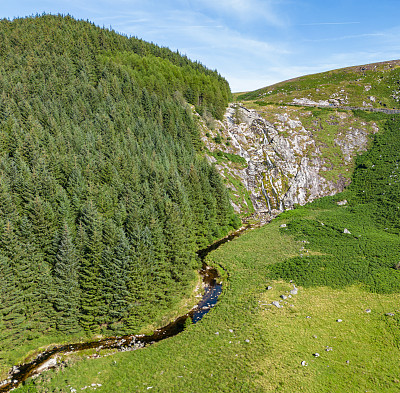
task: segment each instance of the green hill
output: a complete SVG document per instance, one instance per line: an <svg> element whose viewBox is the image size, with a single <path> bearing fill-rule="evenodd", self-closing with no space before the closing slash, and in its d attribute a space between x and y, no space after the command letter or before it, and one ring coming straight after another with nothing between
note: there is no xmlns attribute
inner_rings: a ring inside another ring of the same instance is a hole
<svg viewBox="0 0 400 393"><path fill-rule="evenodd" d="M220 176L204 157L198 120L193 111L220 119L231 95L228 83L217 73L179 54L135 38L129 38L70 17L44 15L39 17L0 21L0 276L0 362L3 370L24 356L28 350L52 341L107 332L117 333L138 331L150 322L154 323L177 305L182 297L191 292L197 279L195 272L199 264L195 252L238 225Z"/></svg>
<svg viewBox="0 0 400 393"><path fill-rule="evenodd" d="M237 100L242 101L256 100L262 105L270 103L275 104L302 104L307 100L328 105L350 106L370 108L400 108L400 59L386 62L344 68L321 73L299 77L282 82L250 92L237 95Z"/></svg>

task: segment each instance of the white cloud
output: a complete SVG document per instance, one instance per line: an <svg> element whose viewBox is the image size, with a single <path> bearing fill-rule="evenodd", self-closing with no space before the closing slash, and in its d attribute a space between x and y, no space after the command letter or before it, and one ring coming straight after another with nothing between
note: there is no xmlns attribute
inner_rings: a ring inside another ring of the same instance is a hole
<svg viewBox="0 0 400 393"><path fill-rule="evenodd" d="M203 0L203 4L207 7L216 11L221 12L226 15L230 15L242 20L262 20L267 23L274 26L282 27L286 25L284 16L278 13L275 6L280 4L283 1L271 0Z"/></svg>
<svg viewBox="0 0 400 393"><path fill-rule="evenodd" d="M381 37L385 36L385 34L383 33L364 33L366 34L361 34L349 35L333 37L318 39L305 39L304 42L329 42L354 39L362 38Z"/></svg>
<svg viewBox="0 0 400 393"><path fill-rule="evenodd" d="M117 28L119 30L123 29L125 33L142 36L146 39L149 39L161 42L154 37L162 37L163 41L170 41L172 45L179 44L182 51L185 45L188 49L199 48L203 48L209 51L217 49L224 53L234 50L255 57L262 57L268 54L280 55L290 53L285 45L280 42L271 42L255 39L223 25L217 20L212 19L198 12L192 11L174 11L161 15L146 13L138 13L132 14L119 21ZM142 25L138 26L137 23L143 21Z"/></svg>
<svg viewBox="0 0 400 393"><path fill-rule="evenodd" d="M329 25L346 25L359 24L362 22L315 22L317 23L312 23L300 24L300 26L312 26Z"/></svg>

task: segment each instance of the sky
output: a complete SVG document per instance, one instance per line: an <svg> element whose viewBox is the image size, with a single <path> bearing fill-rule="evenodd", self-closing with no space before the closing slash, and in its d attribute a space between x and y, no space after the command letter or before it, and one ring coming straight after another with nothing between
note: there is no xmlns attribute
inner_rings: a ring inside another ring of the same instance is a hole
<svg viewBox="0 0 400 393"><path fill-rule="evenodd" d="M227 79L233 92L249 91L298 76L349 66L396 59L400 59L400 0L192 0L0 0L0 18L13 18L45 13L56 14L68 14L78 19L89 20L99 26L110 28L125 35L137 37L180 52L212 69L217 69L220 74Z"/></svg>

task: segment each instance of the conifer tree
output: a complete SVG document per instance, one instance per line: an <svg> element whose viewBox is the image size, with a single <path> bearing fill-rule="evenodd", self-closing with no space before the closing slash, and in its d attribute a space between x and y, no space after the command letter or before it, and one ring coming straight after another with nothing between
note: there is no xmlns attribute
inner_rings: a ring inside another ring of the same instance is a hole
<svg viewBox="0 0 400 393"><path fill-rule="evenodd" d="M79 328L78 322L79 320L79 309L80 291L78 277L78 260L69 227L65 223L61 236L56 257L54 268L54 286L55 288L54 305L57 312L57 329L66 333L76 332Z"/></svg>
<svg viewBox="0 0 400 393"><path fill-rule="evenodd" d="M129 271L132 261L129 244L126 238L122 234L120 240L113 250L108 249L103 252L102 265L102 278L103 282L102 293L107 313L106 322L114 321L119 322L128 316L130 306L129 303Z"/></svg>
<svg viewBox="0 0 400 393"><path fill-rule="evenodd" d="M19 340L23 340L24 329L26 325L26 309L28 305L25 298L23 291L20 285L19 272L20 266L16 266L15 261L22 257L22 251L19 246L14 230L10 221L8 221L2 230L0 241L1 252L0 255L0 265L2 281L1 288L1 306L2 322L7 330L4 334L2 342L6 348Z"/></svg>
<svg viewBox="0 0 400 393"><path fill-rule="evenodd" d="M103 312L101 294L100 267L103 248L102 237L102 222L97 210L90 201L85 207L82 213L81 219L83 240L83 248L81 252L80 268L79 269L80 277L79 279L81 291L81 306L80 323L86 331L96 331L98 321Z"/></svg>

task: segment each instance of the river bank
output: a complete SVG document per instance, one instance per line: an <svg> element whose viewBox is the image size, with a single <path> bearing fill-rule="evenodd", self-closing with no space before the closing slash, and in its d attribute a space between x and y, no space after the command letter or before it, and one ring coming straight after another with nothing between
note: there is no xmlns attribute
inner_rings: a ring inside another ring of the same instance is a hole
<svg viewBox="0 0 400 393"><path fill-rule="evenodd" d="M216 304L219 296L222 290L222 284L217 269L207 266L204 261L206 257L210 252L215 250L223 244L232 240L240 235L253 226L245 225L212 244L204 249L198 251L198 255L203 263L203 267L199 274L202 279L202 285L197 285L193 293L198 293L200 288L204 289L200 301L196 304L186 313L176 318L166 325L157 329L152 333L147 335L141 334L108 337L90 341L53 346L52 348L42 351L31 361L15 366L9 371L7 379L0 382L0 392L5 393L17 387L31 376L35 376L47 370L65 365L65 361L60 361L60 355L66 355L91 349L95 349L98 352L102 350L116 349L123 352L135 350L171 337L181 333L187 325L187 320L190 319L194 323L199 322ZM186 305L189 299L183 299ZM98 354L95 358L100 358Z"/></svg>

